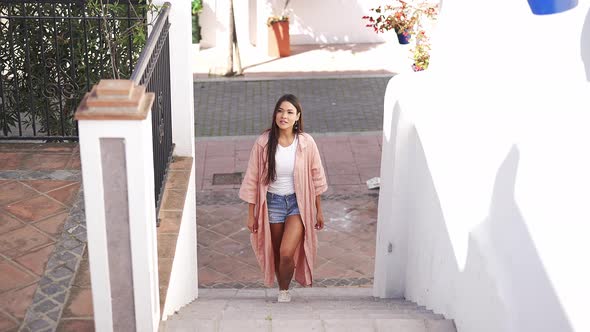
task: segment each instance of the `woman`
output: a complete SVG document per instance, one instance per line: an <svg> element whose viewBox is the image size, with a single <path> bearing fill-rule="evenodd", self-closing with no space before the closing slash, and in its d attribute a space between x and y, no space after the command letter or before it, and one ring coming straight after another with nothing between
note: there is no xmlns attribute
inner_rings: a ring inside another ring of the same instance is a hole
<svg viewBox="0 0 590 332"><path fill-rule="evenodd" d="M278 302L290 302L289 285L295 273L295 280L303 286L312 286L312 273L317 251L317 231L323 229L324 221L321 205L320 195L327 190L327 184L318 149L312 137L303 131L302 107L295 95L287 94L279 98L274 109L271 125L256 141L252 149L247 169L239 193L240 198L249 203L247 224L251 234L251 242L259 264L264 274L264 283L269 287L273 286L275 274L279 287Z"/></svg>

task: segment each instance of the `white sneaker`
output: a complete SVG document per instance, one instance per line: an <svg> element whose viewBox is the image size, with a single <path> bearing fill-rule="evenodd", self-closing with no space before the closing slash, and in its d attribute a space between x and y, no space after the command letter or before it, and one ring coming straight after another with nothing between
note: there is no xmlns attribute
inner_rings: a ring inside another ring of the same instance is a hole
<svg viewBox="0 0 590 332"><path fill-rule="evenodd" d="M278 296L278 302L282 303L291 301L291 296L289 292L289 290L280 290Z"/></svg>

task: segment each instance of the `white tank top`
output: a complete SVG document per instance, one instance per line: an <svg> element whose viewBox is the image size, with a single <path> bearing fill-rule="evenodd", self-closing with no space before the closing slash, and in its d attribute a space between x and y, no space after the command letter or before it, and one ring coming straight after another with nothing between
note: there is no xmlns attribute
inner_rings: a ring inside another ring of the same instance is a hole
<svg viewBox="0 0 590 332"><path fill-rule="evenodd" d="M276 180L269 185L268 191L274 194L281 195L289 195L294 193L294 174L295 158L298 140L296 136L291 145L287 147L283 147L279 144L277 144L277 150L275 156Z"/></svg>

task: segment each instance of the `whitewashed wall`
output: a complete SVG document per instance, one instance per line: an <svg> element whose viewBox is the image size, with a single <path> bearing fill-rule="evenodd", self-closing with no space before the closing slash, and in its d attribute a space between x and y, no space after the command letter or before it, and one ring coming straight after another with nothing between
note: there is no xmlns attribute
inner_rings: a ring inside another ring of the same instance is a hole
<svg viewBox="0 0 590 332"><path fill-rule="evenodd" d="M290 29L291 41L292 45L305 44L331 44L354 43L373 43L385 41L384 35L375 33L369 28L364 27L366 23L362 16L370 14L369 9L383 3L383 1L367 0L333 0L313 1L291 0L287 10L291 19ZM280 10L283 2L279 0L279 6L273 6ZM387 34L392 38L396 38L394 34Z"/></svg>
<svg viewBox="0 0 590 332"><path fill-rule="evenodd" d="M167 290L166 300L162 314L162 320L166 320L182 307L193 301L198 295L198 280L197 276L198 270L197 262L196 221L196 200L195 191L191 189L194 185L195 181L195 172L193 170L189 179L190 186L185 199L182 217L170 277Z"/></svg>
<svg viewBox="0 0 590 332"><path fill-rule="evenodd" d="M585 262L590 251L588 224L590 220L590 69L590 0L581 0L575 9L550 16L533 16L525 0L500 0L485 3L466 0L445 0L434 39L431 66L426 72L402 74L391 79L386 94L382 164L374 295L385 297L401 295L455 319L459 332L526 331L590 331L590 319L585 310L590 294L590 265Z"/></svg>
<svg viewBox="0 0 590 332"><path fill-rule="evenodd" d="M185 69L190 67L191 48L191 27L190 0L173 0L170 14L170 50L171 54L170 69L171 90L173 94L171 103L173 139L175 146L174 154L178 156L192 157L195 161L194 128L194 106L192 74ZM196 203L195 196L196 188L194 180L195 172L193 167L191 174L184 206L183 213L170 279L166 301L164 305L163 319L196 298L198 294L196 231ZM153 3L161 4L166 1L158 0Z"/></svg>
<svg viewBox="0 0 590 332"><path fill-rule="evenodd" d="M290 29L291 44L326 44L349 43L374 43L396 38L394 33L377 34L363 25L367 24L361 17L370 13L369 9L384 3L379 0L324 0L320 1L308 0L291 0L285 12L291 18ZM253 44L265 50L267 46L267 33L266 20L271 15L280 15L284 6L284 0L247 0L242 1L234 0L238 40L242 45ZM202 29L201 47L227 47L228 42L229 0L204 0L204 9L200 17Z"/></svg>

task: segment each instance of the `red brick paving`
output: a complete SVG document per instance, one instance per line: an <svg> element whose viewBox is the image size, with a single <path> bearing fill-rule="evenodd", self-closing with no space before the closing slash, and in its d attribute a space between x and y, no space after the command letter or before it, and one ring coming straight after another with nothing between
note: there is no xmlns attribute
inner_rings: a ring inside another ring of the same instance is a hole
<svg viewBox="0 0 590 332"><path fill-rule="evenodd" d="M0 331L10 330L20 325L30 304L40 278L43 274L48 259L53 249L75 195L81 185L75 181L41 180L12 180L2 179L0 183L0 257L5 257L0 262ZM78 158L76 144L20 144L0 144L0 171L50 171L63 169L74 160ZM73 163L74 170L80 168Z"/></svg>

